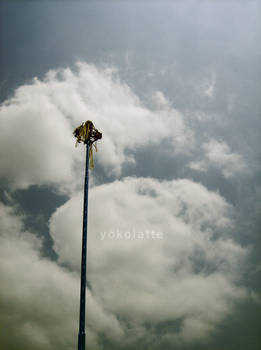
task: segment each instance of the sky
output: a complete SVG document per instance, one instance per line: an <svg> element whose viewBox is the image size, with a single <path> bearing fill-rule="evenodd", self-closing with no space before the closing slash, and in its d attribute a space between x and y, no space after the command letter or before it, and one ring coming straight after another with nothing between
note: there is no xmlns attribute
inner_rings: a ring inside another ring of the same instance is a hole
<svg viewBox="0 0 261 350"><path fill-rule="evenodd" d="M1 0L0 5L0 162L0 325L0 344L2 350L71 350L77 348L79 307L84 161L84 146L76 147L72 131L85 120L91 119L103 135L95 155L95 169L90 171L86 327L86 349L169 350L231 350L260 349L261 304L260 203L261 195L260 134L261 12L259 0L183 0L132 0L61 1L43 0Z"/></svg>

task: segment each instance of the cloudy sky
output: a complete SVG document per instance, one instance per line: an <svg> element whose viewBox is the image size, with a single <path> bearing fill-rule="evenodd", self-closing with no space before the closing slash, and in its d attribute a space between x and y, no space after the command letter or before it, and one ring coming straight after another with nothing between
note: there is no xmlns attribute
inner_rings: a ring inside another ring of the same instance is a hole
<svg viewBox="0 0 261 350"><path fill-rule="evenodd" d="M118 0L77 1L15 0L0 2L0 160L0 346L2 350L74 350L77 346L84 161L84 147L75 148L72 130L89 118L103 134L95 159L95 168L90 175L87 289L87 349L168 350L259 350L261 345L260 330L261 287L260 220L261 181L260 148L261 7L259 0L186 0L182 1Z"/></svg>

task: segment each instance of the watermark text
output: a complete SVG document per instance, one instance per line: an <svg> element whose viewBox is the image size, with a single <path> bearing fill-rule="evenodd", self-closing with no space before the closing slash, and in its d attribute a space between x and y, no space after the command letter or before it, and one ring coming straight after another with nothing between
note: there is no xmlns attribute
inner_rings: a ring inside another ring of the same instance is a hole
<svg viewBox="0 0 261 350"><path fill-rule="evenodd" d="M116 240L145 240L152 239L154 240L159 239L163 239L163 233L159 231L151 230L134 230L136 229L128 230L124 231L119 229L118 229L113 230L100 232L100 239L103 240L107 239Z"/></svg>

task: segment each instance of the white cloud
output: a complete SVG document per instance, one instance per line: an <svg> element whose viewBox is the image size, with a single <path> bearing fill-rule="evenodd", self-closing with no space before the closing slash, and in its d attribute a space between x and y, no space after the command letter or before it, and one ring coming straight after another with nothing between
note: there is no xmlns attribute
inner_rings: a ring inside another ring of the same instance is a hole
<svg viewBox="0 0 261 350"><path fill-rule="evenodd" d="M167 106L160 106L160 110L152 111L143 106L139 99L126 84L121 83L117 77L117 73L112 69L99 70L94 66L79 62L76 73L68 69L48 72L43 81L36 79L29 85L22 86L16 90L14 97L5 102L0 109L1 128L0 133L0 151L1 165L0 176L7 179L14 188L26 188L33 184L49 184L54 185L65 191L73 191L77 185L79 162L83 158L80 150L74 150L74 142L72 134L73 129L83 121L89 119L93 120L97 128L103 132L103 139L99 146L101 151L97 159L109 174L120 174L123 162L134 162L134 150L152 143L158 143L167 138L171 140L174 152L188 152L188 144L192 144L192 133L185 124L183 116L177 111ZM187 142L189 136L190 142Z"/></svg>
<svg viewBox="0 0 261 350"><path fill-rule="evenodd" d="M230 214L233 209L220 195L209 191L201 185L188 180L159 181L148 178L127 178L121 181L94 187L90 190L88 269L87 275L93 291L87 295L87 339L89 346L95 349L100 349L100 337L106 337L115 343L130 344L140 338L154 339L157 335L156 326L162 322L180 321L181 327L158 339L159 343L169 340L174 344L206 339L233 310L235 303L246 298L248 294L244 287L238 285L241 266L248 251L230 239L228 232L233 223ZM41 241L23 228L23 218L18 216L12 208L0 204L0 265L1 287L0 292L1 322L5 329L0 335L1 344L15 347L19 344L28 349L40 350L61 348L70 350L76 347L77 338L82 207L81 194L75 194L69 201L55 211L50 221L50 230L59 259L57 263L41 256ZM132 239L125 235L128 230L131 234L135 230L139 236L143 231L143 238ZM109 235L111 231L120 232L118 239ZM153 238L152 231L163 234ZM146 324L152 324L151 330L146 328ZM16 337L11 337L15 331Z"/></svg>
<svg viewBox="0 0 261 350"><path fill-rule="evenodd" d="M194 170L200 171L202 172L206 172L207 170L207 166L206 162L202 161L193 161L189 163L189 167Z"/></svg>
<svg viewBox="0 0 261 350"><path fill-rule="evenodd" d="M28 349L75 349L78 315L79 279L82 211L82 197L78 192L82 179L83 149L74 149L73 129L86 119L92 119L99 130L103 131L103 139L99 146L100 151L97 160L109 174L119 175L124 162L134 162L135 149L168 139L172 145L172 153L189 152L193 146L193 132L187 127L182 114L172 108L165 96L159 91L154 94L158 104L156 112L146 108L128 86L120 82L115 71L111 69L98 70L95 66L80 63L75 73L69 69L49 72L43 81L35 80L31 85L23 86L17 90L14 97L1 106L0 115L3 126L0 131L1 178L7 179L12 189L26 188L33 184L41 185L47 184L69 194L70 199L53 214L50 220L50 230L58 257L57 263L41 256L41 241L23 227L22 218L16 215L12 208L1 205L0 267L1 283L0 297L2 313L0 317L1 323L6 325L5 332L0 335L1 343L6 344L11 341L15 348L17 343ZM121 181L90 188L90 199L88 276L93 292L88 291L87 337L90 347L99 349L101 335L121 344L131 343L141 337L155 338L154 330L160 322L177 321L181 323L181 329L163 336L175 342L192 341L208 337L220 322L233 311L234 304L246 297L246 290L236 284L240 276L240 266L247 252L229 237L228 232L233 223L230 214L232 207L219 195L209 191L201 185L185 179L161 182L148 178L127 178ZM226 144L212 140L203 146L205 157L200 164L195 163L193 168L204 169L211 165L221 167L226 177L244 168L242 157L230 151ZM134 229L143 239L129 239ZM151 331L146 330L146 322L153 326ZM159 234L159 238L151 238L155 232ZM15 330L17 339L10 337Z"/></svg>
<svg viewBox="0 0 261 350"><path fill-rule="evenodd" d="M0 341L2 349L7 349L20 347L28 349L71 349L76 348L78 327L79 283L79 277L46 258L40 256L41 241L32 234L24 230L21 217L16 216L13 209L0 204L0 274L1 278L0 301L1 312L0 316L1 328ZM114 340L120 339L123 333L115 317L102 309L90 292L88 290L88 313L87 328L88 336L87 343L94 348L99 348L99 334L106 333L108 337Z"/></svg>
<svg viewBox="0 0 261 350"><path fill-rule="evenodd" d="M202 147L204 154L203 160L190 162L189 165L190 168L196 170L206 172L210 166L212 166L220 170L225 178L229 178L234 176L239 173L246 172L246 164L241 154L235 153L231 151L229 146L223 141L219 141L212 139L208 142L203 144Z"/></svg>
<svg viewBox="0 0 261 350"><path fill-rule="evenodd" d="M214 96L216 84L216 76L215 72L212 72L211 76L208 81L204 90L204 94L210 98L212 98Z"/></svg>
<svg viewBox="0 0 261 350"><path fill-rule="evenodd" d="M99 186L91 189L90 193L89 226L88 275L93 291L105 309L116 315L143 336L154 336L144 329L146 322L155 326L161 322L181 320L181 330L173 333L174 341L192 341L206 338L226 316L232 312L234 303L246 297L245 289L238 286L237 282L240 277L240 267L247 251L230 239L227 232L233 223L230 216L231 206L219 195L209 191L204 187L189 180L180 180L160 182L149 178L126 178L125 180ZM59 257L59 261L68 265L75 271L79 271L80 261L81 221L82 205L80 195L76 195L63 206L58 209L52 217L50 223L51 234L55 243L54 247ZM150 237L152 231L163 233L163 238L145 238L147 233ZM138 238L142 231L145 239ZM131 333L126 332L126 338L131 337ZM135 230L137 239L132 238Z"/></svg>
<svg viewBox="0 0 261 350"><path fill-rule="evenodd" d="M169 102L165 96L161 91L156 91L154 95L155 102L157 103L159 107L164 106L169 106Z"/></svg>
<svg viewBox="0 0 261 350"><path fill-rule="evenodd" d="M24 188L32 184L48 184L69 183L73 181L72 173L73 161L78 157L72 146L71 128L69 123L60 112L55 105L50 102L47 96L39 91L40 87L36 82L36 85L28 86L24 86L16 91L16 96L7 103L1 107L0 116L1 120L0 143L1 168L0 173L1 177L6 178L14 186L20 188Z"/></svg>

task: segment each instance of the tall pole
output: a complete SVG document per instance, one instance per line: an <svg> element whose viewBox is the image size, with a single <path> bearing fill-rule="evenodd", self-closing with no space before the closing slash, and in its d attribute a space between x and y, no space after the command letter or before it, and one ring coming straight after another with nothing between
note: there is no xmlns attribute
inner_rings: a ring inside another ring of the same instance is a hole
<svg viewBox="0 0 261 350"><path fill-rule="evenodd" d="M84 193L83 218L82 239L82 248L81 271L80 301L79 329L78 338L78 350L85 350L85 317L86 295L86 280L87 258L87 235L88 213L88 193L89 171L89 157L91 161L90 166L91 170L93 166L93 154L92 149L93 143L102 138L102 133L97 130L94 126L92 121L88 120L76 128L73 133L77 140L76 145L82 142L86 145L86 157L85 170ZM95 145L96 152L97 151L96 144Z"/></svg>
<svg viewBox="0 0 261 350"><path fill-rule="evenodd" d="M78 344L78 350L85 350L85 316L86 294L86 275L87 253L87 234L88 212L88 193L89 171L89 147L90 149L89 141L87 141L86 146L86 158L85 171L84 194L83 217L82 241L82 250L81 271L81 275L80 298L80 310L79 323Z"/></svg>

